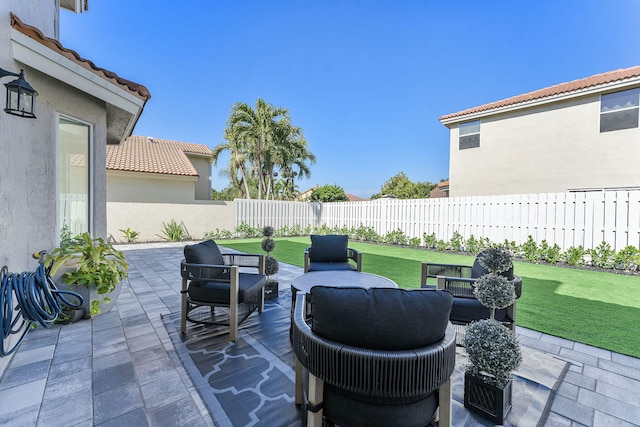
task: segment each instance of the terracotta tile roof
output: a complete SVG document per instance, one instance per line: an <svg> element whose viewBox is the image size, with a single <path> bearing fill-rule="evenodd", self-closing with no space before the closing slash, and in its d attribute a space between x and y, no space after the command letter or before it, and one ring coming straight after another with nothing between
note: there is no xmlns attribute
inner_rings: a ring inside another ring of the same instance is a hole
<svg viewBox="0 0 640 427"><path fill-rule="evenodd" d="M114 170L188 176L198 176L198 173L187 156L187 154L210 157L214 153L205 145L138 136L130 136L122 144L107 145L107 170Z"/></svg>
<svg viewBox="0 0 640 427"><path fill-rule="evenodd" d="M524 94L472 108L440 117L439 121L446 121L454 118L514 105L521 104L563 94L595 87L627 79L640 77L640 66L634 66L634 67L612 71L569 82L563 83Z"/></svg>
<svg viewBox="0 0 640 427"><path fill-rule="evenodd" d="M87 70L103 78L109 82L123 88L146 102L147 100L151 98L151 94L145 86L125 79L119 76L115 73L98 67L92 62L79 56L75 51L64 47L55 39L45 36L38 28L25 24L15 15L11 12L11 26L15 29L54 51L60 54L81 66Z"/></svg>

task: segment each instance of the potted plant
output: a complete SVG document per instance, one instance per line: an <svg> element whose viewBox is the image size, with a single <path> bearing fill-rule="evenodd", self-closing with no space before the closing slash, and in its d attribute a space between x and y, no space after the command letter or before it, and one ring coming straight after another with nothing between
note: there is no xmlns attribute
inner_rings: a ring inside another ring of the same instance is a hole
<svg viewBox="0 0 640 427"><path fill-rule="evenodd" d="M263 229L263 239L261 243L261 248L268 254L265 258L265 273L268 277L265 287L265 298L276 298L278 295L278 281L274 276L276 275L279 269L279 263L275 258L269 255L275 248L276 243L272 238L274 231L273 227L269 226L265 226Z"/></svg>
<svg viewBox="0 0 640 427"><path fill-rule="evenodd" d="M70 290L79 293L83 298L84 302L81 310L77 312L76 318L83 316L87 318L109 311L115 304L120 292L121 282L127 275L128 265L123 253L107 243L101 238L92 238L88 232L75 237L63 239L60 246L52 251L48 256L48 262L51 269L50 273L59 288Z"/></svg>
<svg viewBox="0 0 640 427"><path fill-rule="evenodd" d="M500 274L513 269L511 252L502 246L493 246L484 250L478 257L479 263L490 272L482 276L475 283L474 294L481 303L490 309L490 318L474 322L467 326L463 342L469 358L469 363L466 367L465 374L464 405L467 409L487 417L496 423L502 424L512 405L512 372L518 369L522 361L521 349L514 332L495 320L495 310L507 307L514 303L516 296L514 284L506 277Z"/></svg>

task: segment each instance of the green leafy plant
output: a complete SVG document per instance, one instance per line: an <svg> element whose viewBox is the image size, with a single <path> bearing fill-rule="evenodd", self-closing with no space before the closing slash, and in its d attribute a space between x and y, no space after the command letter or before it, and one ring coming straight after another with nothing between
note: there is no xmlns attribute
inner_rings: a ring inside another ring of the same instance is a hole
<svg viewBox="0 0 640 427"><path fill-rule="evenodd" d="M166 239L171 242L177 242L185 240L190 239L190 237L183 222L178 223L176 219L173 219L167 223L163 223L163 227L161 231Z"/></svg>
<svg viewBox="0 0 640 427"><path fill-rule="evenodd" d="M221 239L231 239L233 236L231 231L227 230L221 230L217 227L215 231L213 231L205 232L203 237L206 239L220 240Z"/></svg>
<svg viewBox="0 0 640 427"><path fill-rule="evenodd" d="M55 274L62 265L69 265L75 268L62 276L65 283L74 286L80 286L88 288L95 287L98 294L104 296L99 300L91 301L91 314L95 315L101 312L100 306L102 302L109 303L110 299L104 295L111 293L122 280L127 277L128 265L123 253L107 243L101 238L92 238L89 233L83 233L75 238L68 240L49 254L47 262L51 269L51 275Z"/></svg>
<svg viewBox="0 0 640 427"><path fill-rule="evenodd" d="M448 245L451 250L460 252L464 250L465 241L464 237L458 232L456 230L453 234L453 235L448 244Z"/></svg>
<svg viewBox="0 0 640 427"><path fill-rule="evenodd" d="M640 263L640 250L630 245L624 248L617 253L614 258L614 263L616 268L622 270L633 271L637 270Z"/></svg>
<svg viewBox="0 0 640 427"><path fill-rule="evenodd" d="M540 253L537 244L531 235L529 235L527 241L522 245L522 249L524 258L530 261L534 262L538 262L540 258Z"/></svg>
<svg viewBox="0 0 640 427"><path fill-rule="evenodd" d="M120 229L120 231L124 234L125 240L129 243L134 243L137 239L140 233L129 228L125 229Z"/></svg>
<svg viewBox="0 0 640 427"><path fill-rule="evenodd" d="M474 237L473 233L467 240L466 243L465 247L467 252L469 252L473 254L478 254L481 250L483 247L482 242Z"/></svg>
<svg viewBox="0 0 640 427"><path fill-rule="evenodd" d="M410 238L408 243L410 247L415 248L419 247L421 243L421 241L420 239L416 237L411 237L413 238Z"/></svg>
<svg viewBox="0 0 640 427"><path fill-rule="evenodd" d="M546 240L542 240L541 245L538 251L540 258L551 264L556 264L560 259L561 252L561 248L556 244L550 246Z"/></svg>
<svg viewBox="0 0 640 427"><path fill-rule="evenodd" d="M400 245L407 245L408 239L404 232L400 229L397 229L386 234L384 238L384 242L389 244Z"/></svg>
<svg viewBox="0 0 640 427"><path fill-rule="evenodd" d="M562 254L562 258L570 265L574 266L583 265L584 263L584 257L587 253L583 246L579 245L581 246L575 247L570 247Z"/></svg>
<svg viewBox="0 0 640 427"><path fill-rule="evenodd" d="M477 257L479 264L491 272L495 274L507 271L513 266L513 253L502 245L494 245L484 249Z"/></svg>
<svg viewBox="0 0 640 427"><path fill-rule="evenodd" d="M603 241L602 243L595 248L590 250L589 253L591 257L591 261L592 265L602 268L612 268L614 263L615 253L611 248L609 244Z"/></svg>
<svg viewBox="0 0 640 427"><path fill-rule="evenodd" d="M423 233L423 238L425 245L426 248L428 248L432 249L437 247L438 241L438 240L435 233L432 233L428 235L427 233Z"/></svg>

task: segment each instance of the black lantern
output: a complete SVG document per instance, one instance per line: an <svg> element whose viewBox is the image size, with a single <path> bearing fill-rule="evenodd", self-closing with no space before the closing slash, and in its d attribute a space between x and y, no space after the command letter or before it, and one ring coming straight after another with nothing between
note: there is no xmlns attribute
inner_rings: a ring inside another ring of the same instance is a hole
<svg viewBox="0 0 640 427"><path fill-rule="evenodd" d="M15 80L4 85L7 89L6 102L6 107L4 111L9 114L27 118L36 118L35 113L35 98L38 94L24 78L24 72L22 69L20 74L13 73L0 68L0 78L10 76L19 77Z"/></svg>

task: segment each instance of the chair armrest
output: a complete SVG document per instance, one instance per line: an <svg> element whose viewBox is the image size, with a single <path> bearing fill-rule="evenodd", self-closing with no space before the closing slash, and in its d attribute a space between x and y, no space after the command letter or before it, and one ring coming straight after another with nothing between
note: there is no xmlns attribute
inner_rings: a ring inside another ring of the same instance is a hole
<svg viewBox="0 0 640 427"><path fill-rule="evenodd" d="M440 276L470 278L471 276L472 266L457 264L446 264L426 262L421 262L421 280L420 284L422 288L428 285L434 285L433 281L430 283L428 279L434 279L438 276Z"/></svg>
<svg viewBox="0 0 640 427"><path fill-rule="evenodd" d="M437 284L435 288L450 291L454 297L461 298L469 298L474 299L476 298L473 292L477 279L455 277L437 276Z"/></svg>
<svg viewBox="0 0 640 427"><path fill-rule="evenodd" d="M304 266L303 272L306 273L309 271L310 257L310 249L308 246L304 251L304 262L303 266Z"/></svg>
<svg viewBox="0 0 640 427"><path fill-rule="evenodd" d="M265 262L266 256L262 254L252 254L234 253L229 254L223 254L223 258L225 265L243 267L252 267L258 269L259 274L265 274Z"/></svg>
<svg viewBox="0 0 640 427"><path fill-rule="evenodd" d="M448 381L455 367L456 333L450 322L447 327L444 338L436 343L422 348L396 351L367 349L350 346L327 339L315 334L305 320L306 314L306 294L298 293L296 297L293 328L293 341L294 351L298 360L311 374L336 387L350 392L379 397L410 396L418 396L430 393L439 388ZM413 378L416 372L421 372L423 376L419 382ZM395 375L386 375L390 372Z"/></svg>
<svg viewBox="0 0 640 427"><path fill-rule="evenodd" d="M181 275L183 279L190 280L209 279L213 277L217 278L221 275L229 271L230 267L229 265L216 265L202 264L188 263L183 259L181 263Z"/></svg>
<svg viewBox="0 0 640 427"><path fill-rule="evenodd" d="M357 271L361 272L362 270L362 252L352 248L347 248L347 255L348 259L355 261L356 265Z"/></svg>

